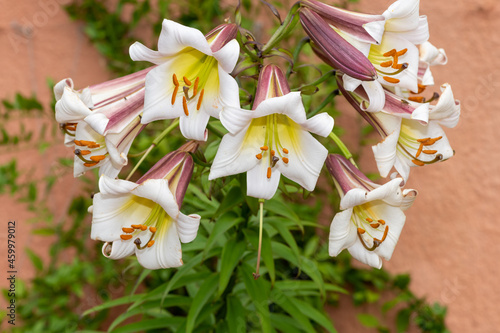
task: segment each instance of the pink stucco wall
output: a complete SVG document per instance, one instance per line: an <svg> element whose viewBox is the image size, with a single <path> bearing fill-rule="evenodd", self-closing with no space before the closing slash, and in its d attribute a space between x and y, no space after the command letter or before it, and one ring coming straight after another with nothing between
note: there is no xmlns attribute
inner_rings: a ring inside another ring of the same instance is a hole
<svg viewBox="0 0 500 333"><path fill-rule="evenodd" d="M419 197L408 213L407 223L393 258L384 266L394 273L410 272L413 278L412 287L417 294L449 306L448 324L453 332L497 332L500 325L496 304L500 289L497 278L500 274L500 248L495 237L500 237L500 228L496 228L500 201L497 196L500 186L500 148L496 140L500 139L500 100L498 90L500 86L500 72L497 51L500 51L500 3L496 0L457 1L453 0L421 0L421 13L429 17L432 43L446 49L450 64L433 70L437 84L447 82L451 84L456 97L462 101L462 118L457 128L446 132L457 156L443 163L422 168L414 168L408 186L419 190ZM56 6L67 0L0 0L0 98L11 98L15 92L36 92L42 101L49 102L50 94L44 81L48 77L59 79L70 75L80 87L108 79L104 61L92 47L84 36L78 23L71 22L63 10ZM30 235L29 213L11 197L4 195L0 197L0 224L3 229L7 220L14 218L19 221L17 244L19 249L27 245L41 252L48 248L48 240ZM0 149L0 163L4 163L15 156L21 165L29 165L35 178L46 175L57 157L71 155L63 146L50 148L41 159L35 147L13 152ZM61 194L51 199L50 203L59 219L72 192L76 191L71 174L63 173L55 186ZM393 1L385 0L362 0L355 7L369 13L380 13ZM346 106L346 114L337 120L337 124L355 124L348 131L357 131L359 120ZM375 170L371 151L368 147L362 150L362 166L364 170ZM22 256L19 260L21 278L33 276L27 261ZM33 36L28 39L19 35L19 26L33 25ZM349 325L338 323L340 318L334 311L333 316L341 328L350 333ZM3 249L5 242L5 232L0 230L0 242ZM0 258L0 270L5 271L5 260ZM37 129L44 120L30 125ZM0 277L0 286L5 286L5 278Z"/></svg>

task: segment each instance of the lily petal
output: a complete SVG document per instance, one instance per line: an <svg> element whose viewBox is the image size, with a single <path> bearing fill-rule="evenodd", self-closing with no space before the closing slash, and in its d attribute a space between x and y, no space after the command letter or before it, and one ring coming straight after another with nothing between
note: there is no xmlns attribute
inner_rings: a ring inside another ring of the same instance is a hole
<svg viewBox="0 0 500 333"><path fill-rule="evenodd" d="M357 239L357 235L354 224L350 222L353 211L352 207L348 209L343 211L336 214L332 222L330 227L329 240L329 256L337 256L341 251L354 245Z"/></svg>
<svg viewBox="0 0 500 333"><path fill-rule="evenodd" d="M280 173L279 169L273 169L270 178L267 177L268 169L267 164L263 163L258 163L258 165L248 171L247 172L247 195L250 196L261 199L265 199L268 200L272 198L276 192L279 184L280 177Z"/></svg>

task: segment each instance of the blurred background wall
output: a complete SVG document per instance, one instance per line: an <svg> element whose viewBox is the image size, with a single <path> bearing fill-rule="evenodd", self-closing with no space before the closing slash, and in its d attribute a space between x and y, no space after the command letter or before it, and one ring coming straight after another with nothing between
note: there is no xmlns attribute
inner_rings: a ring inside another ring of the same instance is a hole
<svg viewBox="0 0 500 333"><path fill-rule="evenodd" d="M437 90L440 83L451 83L455 96L462 101L462 118L457 128L446 132L456 153L455 157L446 162L427 167L413 169L408 187L418 189L419 196L414 205L408 212L407 223L393 257L384 267L395 273L410 273L412 277L412 289L419 295L448 306L448 325L452 332L496 332L500 326L500 318L497 314L496 301L500 292L500 284L496 281L500 273L500 247L497 242L500 235L498 212L500 203L497 193L500 189L500 148L499 144L500 106L499 92L500 84L500 63L496 52L500 52L500 3L496 0L482 0L468 1L444 0L439 1L421 0L421 14L429 16L431 43L446 50L449 60L448 66L433 68ZM17 91L27 95L35 92L40 101L46 104L50 101L51 93L47 87L46 78L50 77L57 81L66 77L72 77L78 88L109 79L104 60L87 40L79 23L70 21L62 7L69 0L0 0L0 99L12 98ZM20 278L27 279L33 276L31 265L20 251L27 245L42 255L48 248L48 239L32 235L30 231L34 226L27 221L34 215L9 195L1 195L0 200L0 218L2 229L0 233L0 247L5 249L7 220L17 220L16 248L19 255L17 261ZM64 156L68 157L72 154L61 144L39 154L37 147L26 146L14 151L0 148L0 165L16 158L23 171L21 177L41 178L56 166L55 159ZM57 217L65 212L72 193L78 192L70 170L61 170L50 205ZM350 320L350 304L346 304L340 309L331 312L340 332L351 332L357 329L355 316ZM346 137L357 135L361 121L338 97L341 109L349 110L335 121L346 129ZM392 1L380 0L362 0L351 8L370 13L382 13ZM365 171L376 171L370 147L361 150L361 168ZM41 119L26 125L36 131L51 119ZM6 271L6 260L0 257L2 274ZM7 287L7 280L1 275L0 287Z"/></svg>

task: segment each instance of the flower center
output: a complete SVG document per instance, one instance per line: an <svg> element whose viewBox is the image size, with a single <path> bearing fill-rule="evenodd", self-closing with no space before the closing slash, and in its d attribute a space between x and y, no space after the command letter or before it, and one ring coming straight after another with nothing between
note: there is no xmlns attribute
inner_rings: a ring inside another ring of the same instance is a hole
<svg viewBox="0 0 500 333"><path fill-rule="evenodd" d="M155 244L155 238L158 230L166 226L166 228L171 221L170 218L163 208L159 204L155 204L155 205L151 210L148 216L142 224L133 224L129 227L122 227L123 234L119 236L122 240L127 241L135 238L133 242L136 245L137 249L143 249L151 247ZM141 238L138 236L144 233L149 234L149 238L143 246Z"/></svg>
<svg viewBox="0 0 500 333"><path fill-rule="evenodd" d="M256 157L259 161L263 159L268 161L267 178L271 178L272 170L281 159L283 163L288 164L289 160L288 156L289 150L283 146L280 140L278 128L278 122L285 122L286 119L280 119L286 117L286 116L274 114L265 117L266 124L265 127L266 127L263 146L260 147L260 153L257 154Z"/></svg>
<svg viewBox="0 0 500 333"><path fill-rule="evenodd" d="M182 104L185 116L189 116L189 109L195 107L197 111L200 110L205 92L205 87L210 87L215 88L218 84L218 67L217 60L213 57L204 54L192 48L187 48L183 53L182 57L185 59L182 63L176 64L177 72L172 75L172 79L174 88L171 99L171 104L174 105L178 97L182 96Z"/></svg>
<svg viewBox="0 0 500 333"><path fill-rule="evenodd" d="M434 144L438 141L442 139L442 136L437 137L433 138L429 137L419 139L412 136L405 130L403 123L398 141L398 149L403 153L409 157L415 165L419 166L423 166L427 164L432 164L440 161L444 158L442 154L437 154L439 150L431 149ZM422 156L429 156L431 155L435 155L434 159L430 160L431 161L422 160ZM409 150L417 150L414 156Z"/></svg>
<svg viewBox="0 0 500 333"><path fill-rule="evenodd" d="M88 158L84 157L87 155L90 155L98 151L106 148L104 141L100 144L96 142L92 141L82 140L74 140L75 145L82 148L75 148L74 153L78 158L84 162L84 167L93 167L106 158L108 154L107 152L101 155L93 155Z"/></svg>
<svg viewBox="0 0 500 333"><path fill-rule="evenodd" d="M400 79L392 77L402 72L408 68L408 63L399 64L399 58L407 53L408 49L405 48L399 51L393 49L382 54L378 54L378 52L370 52L369 58L372 63L388 70L393 69L395 70L391 72L376 68L377 72L381 74L384 80L389 83L396 84L400 82ZM376 49L373 46L372 49Z"/></svg>
<svg viewBox="0 0 500 333"><path fill-rule="evenodd" d="M353 207L353 212L351 220L357 228L358 237L365 248L369 251L373 251L382 244L385 240L387 236L389 228L386 224L385 220L376 218L376 215L371 208L369 204L365 204ZM378 231L379 232L383 232L383 235L381 239L374 237L373 233Z"/></svg>

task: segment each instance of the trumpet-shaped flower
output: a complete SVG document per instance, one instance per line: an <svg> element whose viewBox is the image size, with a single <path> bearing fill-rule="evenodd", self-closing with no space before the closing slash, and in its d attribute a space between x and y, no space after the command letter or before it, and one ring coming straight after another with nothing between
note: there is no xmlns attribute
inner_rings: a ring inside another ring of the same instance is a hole
<svg viewBox="0 0 500 333"><path fill-rule="evenodd" d="M387 177L393 166L405 181L409 178L410 167L426 165L445 160L453 156L454 152L450 145L441 125L452 128L458 123L460 112L460 102L455 100L450 86L446 84L441 86L442 93L436 105L431 105L430 101L421 103L399 97L388 90L384 90L386 102L383 109L378 112L365 112L362 106L368 99L366 92L360 87L354 92L348 92L343 88L342 80L338 78L339 87L345 97L354 107L372 126L379 133L383 140L378 144L372 147L381 177Z"/></svg>
<svg viewBox="0 0 500 333"><path fill-rule="evenodd" d="M369 96L367 111L374 111L381 108L384 104L384 93L382 86L404 89L416 92L418 88L419 52L417 45L426 42L429 36L427 20L425 16L419 17L419 0L399 0L395 2L380 16L356 14L322 4L314 0L304 1L306 6L317 12L317 16L325 19L333 30L367 59L374 69L373 80L368 80L358 77L338 66L333 61L329 61L324 50L319 50L320 57L344 73L344 88L349 91L353 91L361 84ZM346 59L351 62L351 67L355 68L362 63L359 54ZM314 49L324 48L328 40L321 42L312 34L308 34L315 43ZM361 31L360 27L364 28L366 34L372 36L372 41L356 32ZM345 28L346 22L351 23L357 30ZM356 15L365 19L355 19ZM329 43L336 43L332 39ZM349 18L348 14L353 17ZM342 17L341 21L338 17Z"/></svg>
<svg viewBox="0 0 500 333"><path fill-rule="evenodd" d="M281 174L296 182L309 191L313 190L327 155L327 151L309 132L325 137L332 131L334 120L325 113L306 119L305 110L299 92L290 92L288 84L281 70L273 65L268 65L261 71L254 103L253 110L246 110L238 108L225 108L221 114L221 122L229 132L223 137L210 171L209 180L229 175L247 172L247 195L264 199L272 198L278 187Z"/></svg>
<svg viewBox="0 0 500 333"><path fill-rule="evenodd" d="M59 82L54 89L57 101L56 106L56 120L61 123L61 127L65 133L65 144L74 148L75 155L74 176L78 177L89 169L99 167L101 175L105 174L112 178L116 177L123 166L127 164L127 153L134 139L144 126L140 122L140 115L143 111L146 75L151 68L120 78L86 88L80 92L74 90L72 81L68 79Z"/></svg>
<svg viewBox="0 0 500 333"><path fill-rule="evenodd" d="M329 256L337 256L342 250L347 248L349 252L353 257L362 262L376 268L382 268L382 258L390 260L406 220L404 211L412 205L418 192L411 189L402 190L401 185L404 181L400 178L394 179L383 185L379 185L372 182L361 172L341 155L329 155L326 161L327 168L333 177L338 191L341 196L340 209L343 211L336 214L331 224L329 239Z"/></svg>
<svg viewBox="0 0 500 333"><path fill-rule="evenodd" d="M93 214L91 234L92 239L106 242L102 250L104 255L111 259L119 259L135 254L143 267L150 269L177 267L183 265L182 258L181 242L186 243L195 240L200 221L200 215L184 215L179 210L193 170L193 161L189 153L197 149L197 144L190 142L178 150L167 155L156 164L140 179L136 183L110 178L105 175L101 176L99 183L100 192L94 196L94 204L89 210Z"/></svg>
<svg viewBox="0 0 500 333"><path fill-rule="evenodd" d="M137 42L130 47L130 55L133 60L140 61L149 61L159 66L147 74L146 83L145 110L142 122L146 124L154 120L180 118L180 128L183 135L187 138L201 141L206 140L205 130L210 116L218 118L220 113L226 106L239 107L239 90L237 82L229 73L234 69L239 56L239 43L235 40L237 28L234 24L225 24L215 29L205 36L199 31L168 20L164 20L162 29L158 44L158 51L153 51Z"/></svg>

